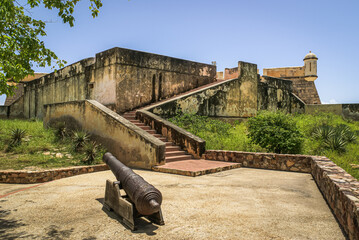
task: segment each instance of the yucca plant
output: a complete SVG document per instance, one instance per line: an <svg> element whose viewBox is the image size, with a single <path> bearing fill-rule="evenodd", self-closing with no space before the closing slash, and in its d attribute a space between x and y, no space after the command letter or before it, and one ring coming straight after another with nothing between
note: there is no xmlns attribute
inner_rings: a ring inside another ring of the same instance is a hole
<svg viewBox="0 0 359 240"><path fill-rule="evenodd" d="M84 146L89 140L90 139L90 135L87 132L83 131L74 131L73 134L74 147L75 151L77 151L81 150Z"/></svg>
<svg viewBox="0 0 359 240"><path fill-rule="evenodd" d="M98 150L99 145L96 142L92 141L91 142L87 142L84 146L85 157L84 162L88 164L92 164L94 161L96 157Z"/></svg>
<svg viewBox="0 0 359 240"><path fill-rule="evenodd" d="M345 152L345 148L348 142L346 141L345 136L342 131L335 131L329 138L324 140L324 146L327 148L341 152Z"/></svg>
<svg viewBox="0 0 359 240"><path fill-rule="evenodd" d="M10 145L12 146L16 146L20 145L23 139L26 135L26 130L20 129L21 128L16 128L11 130L11 136Z"/></svg>

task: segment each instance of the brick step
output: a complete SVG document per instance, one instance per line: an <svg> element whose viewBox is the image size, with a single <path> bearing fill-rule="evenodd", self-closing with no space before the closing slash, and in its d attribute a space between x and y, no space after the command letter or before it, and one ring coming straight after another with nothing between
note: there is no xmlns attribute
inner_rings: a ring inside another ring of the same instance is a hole
<svg viewBox="0 0 359 240"><path fill-rule="evenodd" d="M175 151L178 151L182 149L178 146L172 145L169 146L166 146L165 150L167 154L167 152ZM172 144L172 142L168 142L171 143Z"/></svg>
<svg viewBox="0 0 359 240"><path fill-rule="evenodd" d="M142 126L143 125L139 126L141 129L146 130L146 131L151 130L151 127L150 127L146 125Z"/></svg>
<svg viewBox="0 0 359 240"><path fill-rule="evenodd" d="M156 137L161 137L162 135L161 134L157 134L156 132L157 131L152 129L150 130L146 130L147 132L155 136L156 134ZM157 136L158 135L160 136Z"/></svg>
<svg viewBox="0 0 359 240"><path fill-rule="evenodd" d="M164 142L168 141L167 140L167 138L165 137L158 137L158 139Z"/></svg>
<svg viewBox="0 0 359 240"><path fill-rule="evenodd" d="M137 119L134 117L127 117L125 116L123 117L130 121L135 120Z"/></svg>
<svg viewBox="0 0 359 240"><path fill-rule="evenodd" d="M165 155L166 159L168 157L177 156L186 155L186 152L184 151L168 151L170 152L166 152Z"/></svg>
<svg viewBox="0 0 359 240"><path fill-rule="evenodd" d="M174 144L171 142L165 142L166 146L167 149L167 146L172 146Z"/></svg>
<svg viewBox="0 0 359 240"><path fill-rule="evenodd" d="M131 123L136 124L143 124L146 125L138 120L135 120L131 119L133 120L126 119L129 120Z"/></svg>
<svg viewBox="0 0 359 240"><path fill-rule="evenodd" d="M139 123L135 122L134 124L137 126L141 127L142 126L148 126L143 123ZM132 120L131 122L133 123Z"/></svg>
<svg viewBox="0 0 359 240"><path fill-rule="evenodd" d="M192 156L190 155L181 155L179 156L173 156L165 157L165 161L168 162L178 161L183 160L187 160L192 159Z"/></svg>

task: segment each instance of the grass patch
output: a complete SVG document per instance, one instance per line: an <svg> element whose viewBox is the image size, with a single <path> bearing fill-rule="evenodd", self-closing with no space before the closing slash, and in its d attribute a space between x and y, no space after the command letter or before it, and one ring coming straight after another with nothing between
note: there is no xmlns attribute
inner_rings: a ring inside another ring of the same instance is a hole
<svg viewBox="0 0 359 240"><path fill-rule="evenodd" d="M76 151L71 136L65 137L61 140L56 134L56 129L47 129L43 128L43 122L36 120L4 120L0 119L0 169L12 169L16 170L23 169L45 169L62 167L83 165L86 164L87 156L85 151ZM12 132L16 129L20 129L25 131L25 135L22 139L20 144L12 144ZM91 162L88 163L95 164L102 163L101 157L106 150L100 147L97 152L95 159Z"/></svg>
<svg viewBox="0 0 359 240"><path fill-rule="evenodd" d="M359 122L356 122L344 119L340 116L332 114L322 113L323 114L313 115L299 114L292 117L293 122L303 137L303 141L299 154L314 155L326 156L354 177L359 179ZM270 151L254 143L248 136L248 122L236 122L232 125L219 120L211 119L207 117L186 115L183 115L168 119L173 123L200 137L206 141L206 149L242 151L253 152L270 152ZM323 141L319 140L313 133L316 128L323 125L331 126L334 128L345 125L353 132L356 137L355 142L348 142L340 151L327 148Z"/></svg>

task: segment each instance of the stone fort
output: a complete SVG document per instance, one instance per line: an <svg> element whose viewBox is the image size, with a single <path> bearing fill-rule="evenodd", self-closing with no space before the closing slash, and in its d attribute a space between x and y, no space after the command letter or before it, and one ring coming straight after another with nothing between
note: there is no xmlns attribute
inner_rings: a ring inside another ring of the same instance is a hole
<svg viewBox="0 0 359 240"><path fill-rule="evenodd" d="M126 165L130 167L193 176L244 166L258 168L310 173L320 189L341 226L351 239L359 239L359 220L357 181L342 169L325 157L264 153L252 153L218 150L206 150L205 141L166 120L169 117L182 113L194 114L225 119L240 119L255 116L260 110L281 111L292 113L311 113L327 111L355 120L359 120L359 104L344 104L322 105L314 82L317 78L317 56L313 53L308 53L304 58L304 66L264 69L262 76L258 72L257 65L241 61L233 68L226 68L224 72L217 72L216 65L199 63L165 56L120 48L115 48L96 54L95 58L87 58L50 74L37 74L28 77L18 84L15 95L7 98L5 106L0 106L0 118L35 118L42 119L45 127L52 126L58 122L63 122L71 129L82 129L90 133L92 137ZM186 160L191 161L197 171L189 171L174 164ZM221 167L206 169L197 167L203 162L207 164L216 160ZM28 174L33 182L36 177L40 181L51 179L36 172ZM0 180L11 180L15 174L9 171ZM69 170L63 170L71 176L76 173Z"/></svg>
<svg viewBox="0 0 359 240"><path fill-rule="evenodd" d="M317 78L317 56L310 52L304 58L304 66L264 69L261 76L255 64L239 61L235 68L226 68L224 72L217 72L215 64L206 64L160 55L116 47L99 53L94 57L81 60L50 74L37 73L18 83L15 95L7 98L4 106L0 106L0 118L34 118L43 119L45 126L50 126L57 121L63 121L73 128L82 128L88 131L119 159L125 159L127 165L151 169L174 159L190 157L200 158L205 150L205 141L168 122L166 118L182 113L194 114L225 119L240 119L255 116L259 110L280 111L291 113L311 113L317 111L330 111L355 120L359 119L359 104L322 105L314 82ZM177 155L168 154L168 141L177 147ZM184 151L182 155L178 151Z"/></svg>

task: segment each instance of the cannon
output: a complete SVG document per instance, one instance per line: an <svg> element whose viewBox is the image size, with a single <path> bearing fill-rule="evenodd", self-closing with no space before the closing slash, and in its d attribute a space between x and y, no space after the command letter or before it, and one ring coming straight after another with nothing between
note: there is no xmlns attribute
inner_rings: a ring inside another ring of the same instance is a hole
<svg viewBox="0 0 359 240"><path fill-rule="evenodd" d="M153 222L160 225L164 224L163 218L161 210L162 196L161 192L152 185L145 181L142 177L135 173L129 168L122 163L110 153L104 153L103 160L109 167L118 181L113 182L107 179L104 205L107 209L113 211L122 218L123 222L131 229L134 230L136 229L134 218L144 216ZM120 192L122 188L126 194L125 195Z"/></svg>

